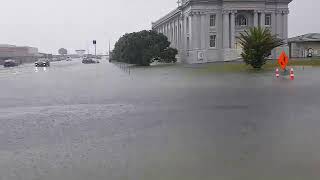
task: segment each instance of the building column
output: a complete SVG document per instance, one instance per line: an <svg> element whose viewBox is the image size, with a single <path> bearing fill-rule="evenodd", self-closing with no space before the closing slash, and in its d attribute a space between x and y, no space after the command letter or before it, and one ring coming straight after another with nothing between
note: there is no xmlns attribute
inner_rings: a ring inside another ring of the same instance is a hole
<svg viewBox="0 0 320 180"><path fill-rule="evenodd" d="M288 35L288 18L289 10L285 10L283 13L283 38L285 41L285 43L287 43Z"/></svg>
<svg viewBox="0 0 320 180"><path fill-rule="evenodd" d="M173 47L173 29L172 22L170 22L170 37L171 47Z"/></svg>
<svg viewBox="0 0 320 180"><path fill-rule="evenodd" d="M230 37L231 35L230 40L230 45L232 46L230 46L233 50L235 47L235 41L236 43L235 36L236 36L235 29L235 15L237 11L236 10L232 10L234 11L231 11L231 15L230 20L231 21L230 24Z"/></svg>
<svg viewBox="0 0 320 180"><path fill-rule="evenodd" d="M196 27L196 31L195 31L197 35L196 38L197 43L196 44L196 48L199 49L201 48L202 40L202 29L201 25L202 27L201 12L197 12L196 19L197 23Z"/></svg>
<svg viewBox="0 0 320 180"><path fill-rule="evenodd" d="M272 33L275 34L276 34L276 27L277 29L276 24L276 14L277 13L273 12L271 14L271 23Z"/></svg>
<svg viewBox="0 0 320 180"><path fill-rule="evenodd" d="M188 47L187 46L187 40L188 34L187 29L188 29L187 25L187 21L188 17L187 15L184 16L183 27L184 31L183 32L183 41L184 47L183 48L186 53Z"/></svg>
<svg viewBox="0 0 320 180"><path fill-rule="evenodd" d="M264 28L265 26L265 13L263 10L260 15L260 27Z"/></svg>
<svg viewBox="0 0 320 180"><path fill-rule="evenodd" d="M283 37L283 33L282 35L283 30L282 21L282 11L278 10L276 13L276 17L277 21L276 19L277 23L276 21L277 27L276 25L277 29L276 32L278 36L278 37L282 39Z"/></svg>
<svg viewBox="0 0 320 180"><path fill-rule="evenodd" d="M179 19L177 19L176 24L176 48L179 49Z"/></svg>
<svg viewBox="0 0 320 180"><path fill-rule="evenodd" d="M210 15L211 14L207 13L204 15L205 19L204 34L204 48L207 49L208 49L209 45L209 29L210 23L209 25L210 21L209 23L210 19ZM216 13L216 27L219 27L217 26L218 22L217 17L218 16ZM217 33L218 35L218 31L217 29ZM216 44L218 44L217 42Z"/></svg>
<svg viewBox="0 0 320 180"><path fill-rule="evenodd" d="M201 43L200 47L201 49L205 49L205 44L206 34L205 29L207 28L206 25L206 14L202 13L204 14L201 14L201 26L200 24L201 30Z"/></svg>
<svg viewBox="0 0 320 180"><path fill-rule="evenodd" d="M196 37L194 32L195 28L194 30L195 22L195 15L192 11L189 17L189 50L193 50L195 46L195 40L194 40Z"/></svg>
<svg viewBox="0 0 320 180"><path fill-rule="evenodd" d="M229 21L229 17L230 11L226 10L224 10L223 13L223 48L230 48L230 38L229 40L230 34Z"/></svg>
<svg viewBox="0 0 320 180"><path fill-rule="evenodd" d="M173 44L174 46L172 47L177 48L176 39L177 35L176 37L176 27L177 29L176 24L176 20L174 20L173 23Z"/></svg>
<svg viewBox="0 0 320 180"><path fill-rule="evenodd" d="M256 10L254 10L254 27L258 27L259 19L258 21L259 16L258 15L258 11Z"/></svg>
<svg viewBox="0 0 320 180"><path fill-rule="evenodd" d="M197 13L193 13L191 17L190 24L191 25L190 32L190 46L193 51L194 49L198 48L198 39L199 41L198 37L197 28L198 30L197 23L198 25L197 20Z"/></svg>

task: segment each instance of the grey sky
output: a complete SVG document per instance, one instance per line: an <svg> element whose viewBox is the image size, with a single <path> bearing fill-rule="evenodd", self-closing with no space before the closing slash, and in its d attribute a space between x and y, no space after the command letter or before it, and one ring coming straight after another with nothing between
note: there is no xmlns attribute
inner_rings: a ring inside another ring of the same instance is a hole
<svg viewBox="0 0 320 180"><path fill-rule="evenodd" d="M108 40L110 39L113 45L116 40L124 33L150 28L152 22L170 11L177 6L176 0L10 0L6 0L0 7L0 44L7 44L26 45L38 47L41 52L56 53L60 47L64 47L73 53L75 49L87 49L87 45L91 45L91 39L97 39L98 43L98 52L105 52L108 48ZM320 14L318 10L320 4L320 0L294 0L290 6L289 33L290 36L311 32L320 32L320 24L316 20L320 18Z"/></svg>

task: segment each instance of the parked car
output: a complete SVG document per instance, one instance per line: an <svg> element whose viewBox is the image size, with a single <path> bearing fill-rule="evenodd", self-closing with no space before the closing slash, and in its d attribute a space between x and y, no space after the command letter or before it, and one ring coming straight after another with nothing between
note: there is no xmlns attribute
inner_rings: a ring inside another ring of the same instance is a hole
<svg viewBox="0 0 320 180"><path fill-rule="evenodd" d="M3 66L6 67L13 67L18 66L18 63L14 60L5 60Z"/></svg>
<svg viewBox="0 0 320 180"><path fill-rule="evenodd" d="M71 57L67 57L66 61L72 61L72 58Z"/></svg>
<svg viewBox="0 0 320 180"><path fill-rule="evenodd" d="M35 67L49 67L50 65L50 61L46 59L47 60L40 60L36 62L35 63Z"/></svg>

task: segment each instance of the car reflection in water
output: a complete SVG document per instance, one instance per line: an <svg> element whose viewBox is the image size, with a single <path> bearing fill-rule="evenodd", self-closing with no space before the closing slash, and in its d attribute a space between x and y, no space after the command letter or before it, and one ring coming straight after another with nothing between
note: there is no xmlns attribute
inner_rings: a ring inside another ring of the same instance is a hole
<svg viewBox="0 0 320 180"><path fill-rule="evenodd" d="M91 58L84 58L82 61L83 64L94 64L101 63L97 60L95 60Z"/></svg>
<svg viewBox="0 0 320 180"><path fill-rule="evenodd" d="M50 65L50 61L47 59L43 59L45 60L40 60L36 62L35 63L35 67L49 67Z"/></svg>

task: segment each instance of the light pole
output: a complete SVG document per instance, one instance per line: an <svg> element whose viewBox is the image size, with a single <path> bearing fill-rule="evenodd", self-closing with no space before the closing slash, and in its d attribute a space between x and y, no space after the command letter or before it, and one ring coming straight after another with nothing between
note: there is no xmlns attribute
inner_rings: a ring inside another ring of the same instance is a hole
<svg viewBox="0 0 320 180"><path fill-rule="evenodd" d="M96 40L93 40L93 42L95 49L95 57L96 55L96 42L97 44Z"/></svg>

